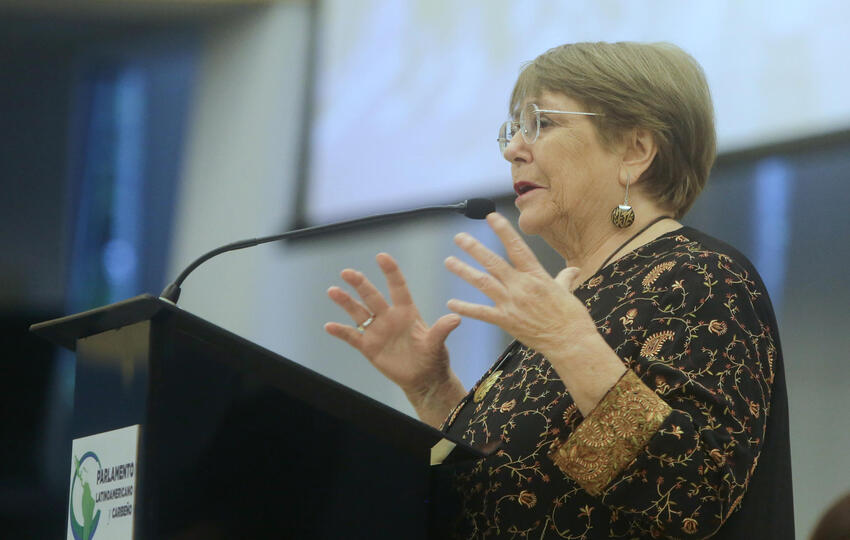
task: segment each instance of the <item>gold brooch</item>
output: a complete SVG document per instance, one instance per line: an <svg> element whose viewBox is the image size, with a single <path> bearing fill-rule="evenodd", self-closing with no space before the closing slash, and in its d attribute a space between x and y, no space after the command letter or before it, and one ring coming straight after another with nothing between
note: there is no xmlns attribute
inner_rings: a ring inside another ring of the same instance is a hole
<svg viewBox="0 0 850 540"><path fill-rule="evenodd" d="M499 370L492 373L476 390L474 394L474 402L478 403L483 400L486 395L492 387L497 381L502 373L502 370Z"/></svg>

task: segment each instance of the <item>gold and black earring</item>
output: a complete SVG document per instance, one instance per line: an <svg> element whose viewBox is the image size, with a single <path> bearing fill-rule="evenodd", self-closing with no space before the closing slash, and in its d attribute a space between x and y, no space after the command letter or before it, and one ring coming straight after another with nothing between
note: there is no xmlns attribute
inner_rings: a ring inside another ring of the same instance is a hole
<svg viewBox="0 0 850 540"><path fill-rule="evenodd" d="M630 174L627 170L627 178L625 190L625 196L623 204L619 205L612 210L611 217L612 223L619 228L627 228L633 224L635 217L634 211L628 203L628 194L630 181L631 179Z"/></svg>

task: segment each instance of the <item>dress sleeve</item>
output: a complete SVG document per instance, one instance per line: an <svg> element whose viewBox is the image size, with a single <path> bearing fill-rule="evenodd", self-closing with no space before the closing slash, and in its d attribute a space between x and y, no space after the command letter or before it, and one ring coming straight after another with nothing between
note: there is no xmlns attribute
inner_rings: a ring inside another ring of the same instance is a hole
<svg viewBox="0 0 850 540"><path fill-rule="evenodd" d="M672 411L668 404L640 381L633 371L627 370L623 376L565 442L556 446L550 456L559 468L578 483L591 495L600 495L616 476L638 456Z"/></svg>
<svg viewBox="0 0 850 540"><path fill-rule="evenodd" d="M642 281L642 288L609 317L597 322L609 343L630 369L568 437L554 441L548 455L566 476L611 509L615 519L639 519L662 536L706 538L712 535L740 503L757 463L764 438L773 378L774 332L763 315L766 296L749 274L725 255L715 254L661 263Z"/></svg>

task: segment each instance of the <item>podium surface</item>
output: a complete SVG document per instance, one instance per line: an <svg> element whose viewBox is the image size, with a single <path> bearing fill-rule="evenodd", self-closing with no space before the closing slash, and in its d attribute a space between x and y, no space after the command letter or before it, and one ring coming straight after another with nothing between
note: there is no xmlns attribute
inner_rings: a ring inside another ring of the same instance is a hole
<svg viewBox="0 0 850 540"><path fill-rule="evenodd" d="M72 433L74 439L140 424L135 502L131 517L136 538L426 538L430 509L430 447L445 438L444 433L151 295L143 296L30 327L34 333L77 353ZM484 454L457 441L452 459L474 459Z"/></svg>

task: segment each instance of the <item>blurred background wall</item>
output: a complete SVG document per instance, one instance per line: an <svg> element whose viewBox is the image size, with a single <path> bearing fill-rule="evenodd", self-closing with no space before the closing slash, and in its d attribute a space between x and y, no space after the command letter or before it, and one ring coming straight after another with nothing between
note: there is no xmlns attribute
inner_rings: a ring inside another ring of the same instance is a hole
<svg viewBox="0 0 850 540"><path fill-rule="evenodd" d="M309 202L310 181L339 168L344 185L366 194L432 182L418 169L370 184L369 172L388 162L403 170L413 146L442 168L433 174L434 185L458 171L475 170L459 164L475 153L475 143L445 153L426 146L442 133L427 125L418 133L401 148L390 147L373 128L381 117L346 118L361 139L337 151L320 138L334 127L327 103L347 98L333 111L340 116L368 92L359 86L331 96L325 86L330 67L346 68L347 43L332 44L339 16L350 23L344 38L368 31L386 50L395 47L396 21L378 1L348 3L349 13L331 14L338 2L94 2L75 5L46 1L0 2L0 227L0 321L4 343L0 384L0 519L30 536L57 537L65 526L74 359L27 335L27 325L147 292L155 294L197 255L223 243L274 232L312 220L303 203ZM850 443L850 420L843 412L848 390L848 265L850 150L850 120L840 107L815 129L779 121L766 136L721 139L721 154L708 188L685 221L735 245L753 260L768 284L779 317L788 377L798 538L805 538L825 505L850 487L850 467L844 458ZM359 268L380 282L374 254L386 250L398 259L426 321L443 315L448 297L484 301L442 268L442 259L457 252L451 240L456 231L467 230L497 250L497 243L481 224L458 217L433 217L220 256L198 269L184 285L181 307L411 415L404 396L350 349L322 333L323 322L345 319L324 295L343 267ZM504 116L511 81L485 90L496 97L498 111L467 90L452 50L441 49L437 32L417 47L439 51L436 73L451 72L451 84L430 86L426 98L485 110L486 124L459 123L461 136L493 146L481 170L494 170L483 187L454 192L447 186L442 203L477 195L495 195L499 211L514 216L508 167L496 155L495 127ZM449 341L454 367L469 386L499 353L509 337L479 322L465 320ZM538 25L561 43L575 38L554 19L523 21L523 14L541 17L537 3L513 8L509 18L491 16L508 3L483 3L464 9L463 19L470 28L490 22L492 30L471 35L514 36L502 20L521 21L522 36L533 36ZM753 109L769 118L786 113L805 118L805 105L822 112L830 105L799 99L770 100L752 89L763 75L755 64L751 80L737 78L740 87L714 88L716 103L735 102L737 112ZM788 45L771 64L796 66L789 56L798 27L788 22L787 6L743 2L742 6L779 30ZM529 57L514 59L511 42L479 43L468 43L502 59L511 79L523 61L547 48L541 40ZM813 10L814 24L828 34L847 33L849 17ZM638 16L643 35L654 36L650 17L615 1L603 5L620 20ZM441 3L436 11L405 10L404 17L429 27L451 18ZM554 273L564 264L540 240L528 239L548 268ZM591 39L620 39L624 31L583 24ZM836 43L835 78L847 77L844 43ZM426 68L424 62L401 63L397 69L413 79ZM789 68L785 81L803 88L809 74ZM434 202L440 191L404 202L405 207ZM363 82L370 81L369 56L359 59ZM402 114L406 109L391 103L377 109ZM734 126L736 118L725 115L717 123ZM735 6L720 4L715 9L734 14ZM664 1L646 5L663 11Z"/></svg>

